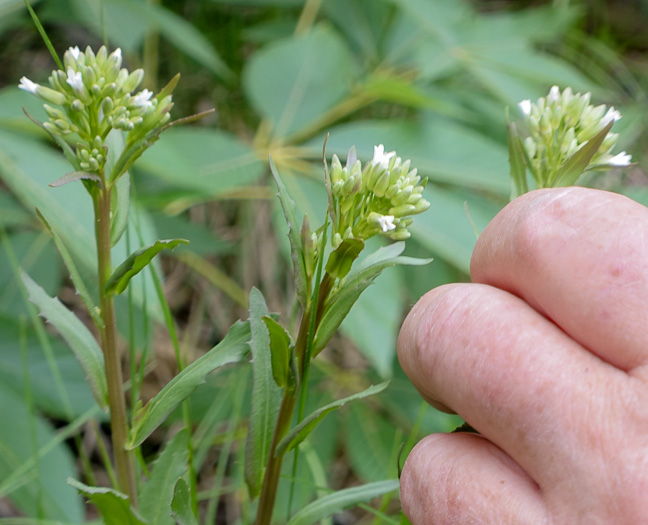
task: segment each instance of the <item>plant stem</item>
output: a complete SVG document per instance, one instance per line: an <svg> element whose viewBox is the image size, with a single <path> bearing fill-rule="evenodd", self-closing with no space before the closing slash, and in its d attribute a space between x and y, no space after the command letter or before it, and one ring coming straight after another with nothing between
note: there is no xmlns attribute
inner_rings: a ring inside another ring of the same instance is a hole
<svg viewBox="0 0 648 525"><path fill-rule="evenodd" d="M284 393L271 444L270 451L258 507L255 525L269 525L271 521L284 454L276 456L275 451L278 444L289 429L297 400L295 393L286 388Z"/></svg>
<svg viewBox="0 0 648 525"><path fill-rule="evenodd" d="M127 437L127 419L124 393L122 387L122 369L116 343L116 327L113 296L105 293L105 286L111 272L111 250L110 217L111 189L104 184L95 194L93 199L95 206L95 227L97 250L99 291L101 315L104 325L101 335L101 340L106 372L112 439L119 489L129 496L132 504L136 506L137 500L134 469L132 456L125 448Z"/></svg>

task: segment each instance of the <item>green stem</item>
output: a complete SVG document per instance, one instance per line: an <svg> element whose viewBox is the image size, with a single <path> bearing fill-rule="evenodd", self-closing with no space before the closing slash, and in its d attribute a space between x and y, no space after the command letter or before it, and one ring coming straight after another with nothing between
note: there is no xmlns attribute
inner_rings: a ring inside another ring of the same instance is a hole
<svg viewBox="0 0 648 525"><path fill-rule="evenodd" d="M116 325L113 296L105 293L105 285L111 274L111 251L110 218L111 189L105 185L93 195L95 210L95 227L98 263L98 276L101 316L105 327L101 332L101 340L106 372L110 413L112 440L119 487L119 490L128 495L132 504L136 506L137 500L134 467L132 456L125 448L128 431L125 400L122 384L122 369L116 343Z"/></svg>

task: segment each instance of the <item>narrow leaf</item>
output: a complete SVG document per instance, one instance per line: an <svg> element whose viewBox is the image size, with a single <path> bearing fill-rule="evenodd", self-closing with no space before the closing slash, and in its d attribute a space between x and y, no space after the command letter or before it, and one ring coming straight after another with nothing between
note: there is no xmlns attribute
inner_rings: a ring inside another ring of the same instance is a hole
<svg viewBox="0 0 648 525"><path fill-rule="evenodd" d="M112 489L100 487L92 487L79 482L69 477L67 483L73 487L95 505L104 519L105 525L148 525L148 522L143 519L131 505L128 496Z"/></svg>
<svg viewBox="0 0 648 525"><path fill-rule="evenodd" d="M551 187L568 186L573 185L579 177L585 170L607 136L615 121L613 120L595 136L591 139L568 159L565 162L553 181L551 181Z"/></svg>
<svg viewBox="0 0 648 525"><path fill-rule="evenodd" d="M71 147L62 137L51 132L43 126L43 124L34 117L28 113L26 109L23 107L23 111L28 118L34 123L47 133L52 139L62 150L66 158L70 164L74 167L79 168L77 171L80 171L79 165L78 167L79 162L74 151L73 151Z"/></svg>
<svg viewBox="0 0 648 525"><path fill-rule="evenodd" d="M175 486L173 497L171 505L172 515L175 519L178 525L198 525L198 521L193 511L191 500L189 485L182 477L177 482Z"/></svg>
<svg viewBox="0 0 648 525"><path fill-rule="evenodd" d="M175 525L170 515L170 508L174 494L174 489L178 480L184 475L188 468L187 464L189 435L187 429L183 429L174 436L168 443L154 464L151 477L143 486L140 497L139 508L140 512L150 523L158 525Z"/></svg>
<svg viewBox="0 0 648 525"><path fill-rule="evenodd" d="M209 373L224 365L241 361L248 352L248 343L250 336L249 323L239 321L232 326L224 339L207 353L192 363L176 376L150 401L136 412L126 448L133 449L138 446L161 424L165 421L169 414L201 384Z"/></svg>
<svg viewBox="0 0 648 525"><path fill-rule="evenodd" d="M273 378L278 387L283 387L287 382L290 363L291 348L295 345L288 333L279 323L269 316L263 316L263 320L269 332L270 340L271 358Z"/></svg>
<svg viewBox="0 0 648 525"><path fill-rule="evenodd" d="M252 498L256 498L259 494L266 465L275 424L277 419L280 402L280 390L274 382L273 375L270 348L270 338L268 330L262 318L268 315L267 306L260 291L253 287L250 294L249 304L250 320L250 348L252 355L253 383L251 399L251 410L246 444L245 463L245 480Z"/></svg>
<svg viewBox="0 0 648 525"><path fill-rule="evenodd" d="M127 286L131 278L137 274L148 265L155 255L165 249L173 249L179 244L186 244L189 242L184 239L174 239L170 240L158 240L152 245L147 246L137 250L129 255L126 260L117 267L106 283L105 292L108 294L119 294L123 292Z"/></svg>
<svg viewBox="0 0 648 525"><path fill-rule="evenodd" d="M121 237L127 225L130 205L130 175L127 171L115 181L115 191L112 192L111 207L111 246L115 246ZM125 147L124 137L121 130L113 129L107 136L105 142L107 147L106 158L105 172L110 173L120 157Z"/></svg>
<svg viewBox="0 0 648 525"><path fill-rule="evenodd" d="M327 307L324 312L314 340L313 349L313 355L317 355L326 345L363 291L375 280L385 268L399 264L406 265L421 265L428 264L432 259L418 259L399 256L405 247L405 242L396 242L386 247L382 247L359 262L356 268L349 273L339 290L334 293L327 302Z"/></svg>
<svg viewBox="0 0 648 525"><path fill-rule="evenodd" d="M310 525L324 518L351 506L370 501L372 499L392 491L398 490L399 486L399 480L387 480L376 482L341 490L325 496L308 505L296 513L286 525Z"/></svg>
<svg viewBox="0 0 648 525"><path fill-rule="evenodd" d="M36 305L41 315L55 327L71 348L82 367L97 403L106 411L108 407L108 396L103 355L100 348L93 336L83 323L56 298L49 297L44 290L29 277L25 272L21 270L21 279L28 292L30 301Z"/></svg>
<svg viewBox="0 0 648 525"><path fill-rule="evenodd" d="M286 188L274 164L273 159L269 156L269 162L270 168L278 189L278 196L280 200L289 229L288 235L291 247L291 257L292 259L298 298L302 307L305 307L308 299L308 287L307 274L302 245L299 226L295 214L295 203L290 197Z"/></svg>
<svg viewBox="0 0 648 525"><path fill-rule="evenodd" d="M276 455L280 455L289 451L301 443L324 418L329 413L341 407L350 401L367 397L378 393L384 390L389 384L389 380L377 385L373 385L365 390L342 399L335 401L316 410L300 422L297 426L290 430L284 438L278 444L276 450Z"/></svg>
<svg viewBox="0 0 648 525"><path fill-rule="evenodd" d="M90 294L77 268L73 258L64 243L61 237L38 208L34 209L41 221L52 236L54 243L62 258L77 292L81 297L85 305L88 312L97 328L101 329L105 326L101 318L98 307L94 303Z"/></svg>
<svg viewBox="0 0 648 525"><path fill-rule="evenodd" d="M92 180L101 183L100 177L96 174L83 171L75 171L65 175L53 182L48 185L51 187L59 187L73 181L82 180Z"/></svg>
<svg viewBox="0 0 648 525"><path fill-rule="evenodd" d="M508 144L510 171L510 175L512 183L512 189L511 200L518 196L528 192L528 186L526 174L526 162L522 151L522 147L516 127L514 123L508 123Z"/></svg>

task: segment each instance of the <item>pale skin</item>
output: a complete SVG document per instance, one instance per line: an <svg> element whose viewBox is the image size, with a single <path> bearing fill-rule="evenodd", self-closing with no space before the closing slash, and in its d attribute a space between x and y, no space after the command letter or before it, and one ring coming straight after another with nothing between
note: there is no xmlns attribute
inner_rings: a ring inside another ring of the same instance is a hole
<svg viewBox="0 0 648 525"><path fill-rule="evenodd" d="M436 408L461 415L481 435L465 433L431 435L421 441L408 457L401 479L402 507L414 525L475 524L619 525L648 523L648 209L620 195L582 188L563 188L530 192L509 204L480 235L471 260L471 283L446 285L428 292L413 308L401 329L398 352L401 365L424 398Z"/></svg>

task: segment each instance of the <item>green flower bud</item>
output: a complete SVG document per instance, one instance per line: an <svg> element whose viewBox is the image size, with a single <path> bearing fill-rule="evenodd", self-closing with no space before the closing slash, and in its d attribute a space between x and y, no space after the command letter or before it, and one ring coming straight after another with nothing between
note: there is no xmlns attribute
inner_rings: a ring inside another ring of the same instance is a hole
<svg viewBox="0 0 648 525"><path fill-rule="evenodd" d="M389 186L390 176L389 171L385 171L380 177L376 183L373 189L374 194L379 197L383 197Z"/></svg>
<svg viewBox="0 0 648 525"><path fill-rule="evenodd" d="M144 72L142 68L137 69L130 74L125 81L122 87L123 91L130 93L134 91L138 88L142 81L144 77Z"/></svg>
<svg viewBox="0 0 648 525"><path fill-rule="evenodd" d="M415 213L416 213L416 209L415 205L407 204L402 204L402 205L389 208L389 214L397 217L401 217Z"/></svg>

